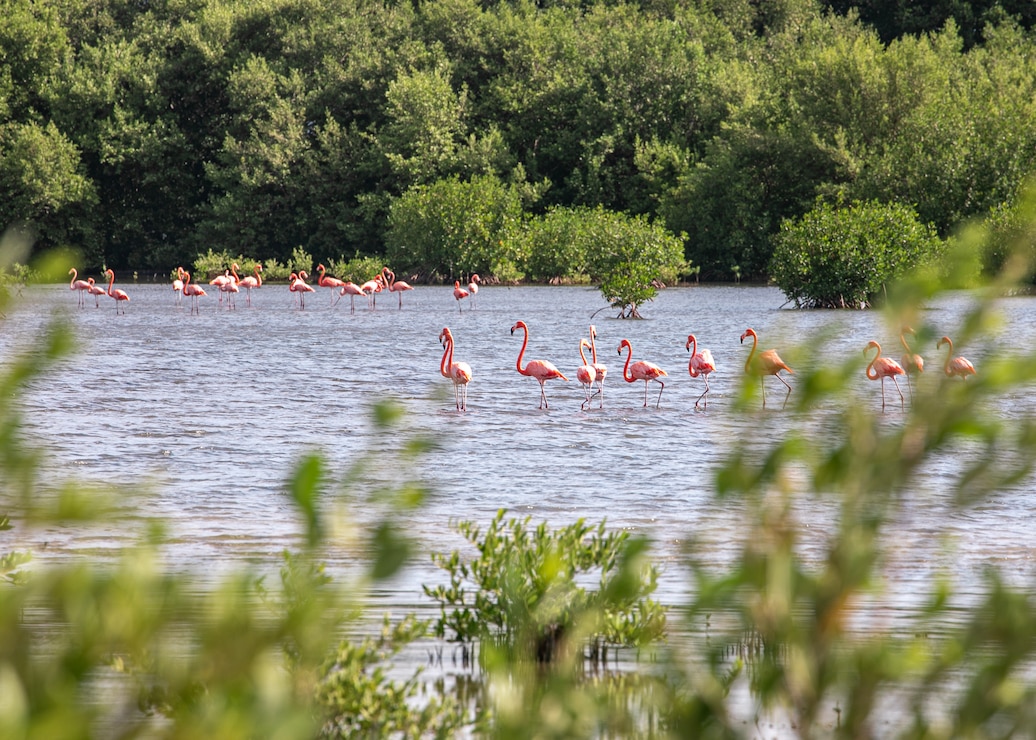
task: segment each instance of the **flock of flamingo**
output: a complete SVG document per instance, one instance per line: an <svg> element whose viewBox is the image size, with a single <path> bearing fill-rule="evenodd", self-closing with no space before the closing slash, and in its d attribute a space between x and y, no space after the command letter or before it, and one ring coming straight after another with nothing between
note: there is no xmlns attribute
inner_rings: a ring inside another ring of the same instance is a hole
<svg viewBox="0 0 1036 740"><path fill-rule="evenodd" d="M910 375L923 372L923 358L911 350L905 335L915 333L909 328L904 328L899 337L906 351L901 363L882 355L880 344L872 339L864 350L865 357L874 349L874 355L864 371L869 380L881 380L882 410L886 407L884 383L886 378L892 378L901 399L901 408L905 408L905 401L896 376L906 375L909 385ZM576 370L576 378L583 388L585 399L580 409L588 409L594 398L599 398L599 408L603 408L603 387L608 367L598 362L596 347L596 328L591 324L588 337L579 340L579 352L582 363ZM741 343L751 336L752 346L744 365L744 373L759 378L762 391L762 406L766 406L764 377L773 376L786 387L785 406L792 390L791 386L779 373L794 373L773 348L758 352L758 334L749 327L741 336ZM469 363L454 361L454 338L448 326L438 335L443 351L439 372L454 384L456 410L467 410L467 388L474 374ZM530 360L523 366L522 361L529 342L529 329L524 321L517 321L511 328L511 335L520 330L525 334L516 362L517 373L537 379L541 389L539 409L549 408L544 384L550 380L570 380L552 362L545 360ZM619 355L626 353L622 376L627 383L644 381L644 407L648 406L648 387L652 381L660 384L656 405L658 409L668 373L656 364L643 360L632 362L632 346L627 338L620 341L617 350ZM689 352L688 373L693 378L702 377L704 390L695 401L695 408L707 408L710 374L717 370L711 350L698 348L696 336L690 333L684 346ZM976 373L973 364L962 356L953 357L953 342L944 335L937 344L937 350L948 344L944 371L947 376L965 378ZM584 350L590 350L590 361L585 357Z"/></svg>
<svg viewBox="0 0 1036 740"><path fill-rule="evenodd" d="M355 298L359 296L367 300L369 308L374 309L377 294L385 291L398 294L398 306L402 309L402 296L405 291L413 290L413 286L402 280L397 280L394 272L387 265L374 278L359 285L327 275L325 266L321 264L317 266L318 275L317 286L331 289L331 305L335 305L347 294L350 298L351 311L355 311ZM251 291L262 286L262 264L255 264L252 275L242 277L238 274L239 266L235 263L228 269L208 282L218 290L219 305L232 309L236 307L236 296L243 288L246 292L246 304L251 307ZM70 289L77 292L79 308L85 307L85 294L95 295L95 307L100 307L99 296L106 295L116 300L117 312L124 312L129 296L123 290L113 289L114 273L111 269L104 272L109 281L107 289L95 284L94 279L80 280L76 268L70 268ZM181 267L177 267L177 276L172 282L177 307L181 305L183 296L191 298L191 313L200 313L199 299L208 293L197 283L191 283L192 275ZM290 273L288 288L298 309L305 310L305 294L315 292L315 288L308 283L309 275L305 270ZM472 306L481 281L479 275L474 274L465 288L456 280L453 293L462 313L461 301L468 298Z"/></svg>
<svg viewBox="0 0 1036 740"><path fill-rule="evenodd" d="M896 376L906 376L911 395L910 377L923 371L924 359L910 348L905 335L915 333L905 326L899 337L905 351L900 363L884 355L878 341L870 341L863 350L864 356L875 352L865 371L867 379L881 381L882 411L886 408L885 379L892 379L904 409L906 403ZM351 310L355 311L354 298L364 297L373 310L377 294L385 291L398 294L401 309L403 292L414 289L409 283L397 280L393 271L386 265L374 278L360 285L328 276L324 264L319 264L317 286L330 288L332 306L349 294ZM603 387L608 368L597 360L596 329L591 324L588 338L579 339L579 352L582 363L575 374L585 393L581 409L589 408L594 398L599 398L599 408L603 408ZM764 378L772 375L786 387L785 406L793 388L779 373L794 373L774 349L758 350L758 334L750 327L741 336L741 344L750 337L753 344L744 366L744 373L760 378L763 408L766 404ZM467 387L473 376L470 364L453 361L454 339L449 328L444 328L439 337L444 349L439 372L454 383L456 410L467 410ZM619 356L626 352L622 378L629 383L644 381L644 407L648 404L649 383L656 382L660 385L656 403L658 409L668 373L656 364L643 360L632 362L632 347L628 339L622 339L617 349ZM540 409L549 408L544 384L550 380L569 380L552 362L532 359L523 366L522 361L529 342L529 329L524 321L517 321L511 328L511 335L520 329L525 334L516 363L517 372L538 380L541 388ZM209 281L219 292L219 303L235 308L235 295L245 288L247 305L251 306L251 291L262 286L262 265L255 264L252 276L239 277L236 262L223 274ZM86 304L84 294L92 294L98 307L100 294L115 299L116 310L124 312L130 298L124 291L114 288L115 273L110 268L105 272L108 282L107 288L97 285L93 279L80 280L76 269L72 267L70 288L78 292L80 308ZM690 353L688 371L692 378L703 378L704 390L695 401L695 407L707 408L710 374L717 370L711 350L698 348L696 337L692 334L687 337L686 348ZM183 296L191 297L191 313L199 313L199 298L208 294L201 286L191 282L191 274L179 266L173 285L178 306ZM964 357L953 355L953 342L944 335L936 344L937 349L948 346L943 370L947 376L965 378L976 373L973 364ZM315 292L305 271L291 273L288 287L300 310L305 308L305 294ZM456 280L453 294L462 313L461 301L468 299L473 307L480 280L476 273L465 288ZM583 350L589 350L591 358L588 362Z"/></svg>

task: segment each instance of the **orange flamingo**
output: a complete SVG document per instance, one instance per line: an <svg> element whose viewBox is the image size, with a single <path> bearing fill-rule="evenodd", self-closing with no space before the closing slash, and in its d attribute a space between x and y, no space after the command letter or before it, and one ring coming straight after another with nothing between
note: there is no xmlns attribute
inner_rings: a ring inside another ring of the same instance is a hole
<svg viewBox="0 0 1036 740"><path fill-rule="evenodd" d="M549 408L545 394L544 384L547 380L558 379L568 381L567 377L562 374L551 362L543 360L530 360L524 369L522 365L522 359L529 340L529 330L525 322L519 320L511 328L512 336L517 329L525 330L524 340L516 362L517 371L521 374L535 378L541 386L541 399L539 408Z"/></svg>
<svg viewBox="0 0 1036 740"><path fill-rule="evenodd" d="M463 362L453 362L453 356L454 340L449 328L444 328L440 334L439 339L444 348L444 351L440 367L440 371L443 376L450 379L454 383L456 408L461 411L466 411L467 392L468 386L472 378L472 371L470 366Z"/></svg>
<svg viewBox="0 0 1036 740"><path fill-rule="evenodd" d="M596 372L596 378L598 386L599 404L599 408L603 408L603 384L607 374L607 366L598 362L595 341L597 335L595 325L590 325L589 329L592 364Z"/></svg>
<svg viewBox="0 0 1036 740"><path fill-rule="evenodd" d="M453 292L454 297L457 303L462 314L462 310L460 302L461 300L469 297L470 293L469 291L461 287L459 280L455 282L455 286Z"/></svg>
<svg viewBox="0 0 1036 740"><path fill-rule="evenodd" d="M905 338L905 334L908 333L915 337L915 331L909 327L903 327L900 336L900 341L906 351L899 363L905 368L908 385L908 391L912 401L912 385L911 376L921 373L924 367L924 359L918 354L913 353Z"/></svg>
<svg viewBox="0 0 1036 740"><path fill-rule="evenodd" d="M289 290L298 296L300 310L304 310L304 297L306 293L312 293L316 290L307 283L308 273L301 270L297 274L292 272L292 278L289 285Z"/></svg>
<svg viewBox="0 0 1036 740"><path fill-rule="evenodd" d="M251 307L251 299L250 294L252 289L257 289L261 287L262 281L260 274L262 270L262 265L257 263L254 268L254 276L247 276L241 279L240 285L246 289L246 305Z"/></svg>
<svg viewBox="0 0 1036 740"><path fill-rule="evenodd" d="M113 284L115 278L113 269L108 269L106 272L109 278L109 283L107 291L107 295L113 298L116 302L117 315L119 312L120 304L129 302L129 296L123 291L119 289L113 289ZM122 313L125 313L125 308L123 305L122 309Z"/></svg>
<svg viewBox="0 0 1036 740"><path fill-rule="evenodd" d="M968 375L972 375L976 374L976 370L971 362L962 356L952 357L953 351L953 343L949 337L943 336L936 345L939 350L944 344L948 345L948 349L946 361L944 365L944 371L947 376L952 377L957 376L966 379Z"/></svg>
<svg viewBox="0 0 1036 740"><path fill-rule="evenodd" d="M183 295L190 297L192 302L191 313L196 313L200 314L199 297L207 295L204 289L199 285L191 283L191 273L184 271L184 280Z"/></svg>
<svg viewBox="0 0 1036 740"><path fill-rule="evenodd" d="M361 290L368 299L369 309L374 310L376 307L376 294L382 291L383 287L383 278L381 272L372 279L360 285Z"/></svg>
<svg viewBox="0 0 1036 740"><path fill-rule="evenodd" d="M107 294L106 289L96 284L94 278L90 277L87 281L89 286L87 292L95 297L95 307L99 308L99 296Z"/></svg>
<svg viewBox="0 0 1036 740"><path fill-rule="evenodd" d="M869 380L881 380L882 398L882 409L884 413L885 407L884 381L887 376L892 379L901 398L901 408L904 408L904 399L898 384L897 375L905 375L906 371L900 364L890 358L882 357L880 344L872 339L863 351L865 357L870 349L874 348L876 352L874 357L867 366L865 373Z"/></svg>
<svg viewBox="0 0 1036 740"><path fill-rule="evenodd" d="M647 407L647 394L649 382L654 381L661 385L655 408L659 408L660 399L665 383L659 378L668 376L667 372L655 364L645 361L637 361L631 365L632 350L630 342L624 338L618 347L618 354L622 354L624 347L628 352L623 370L623 379L629 384L642 379L645 383L644 407Z"/></svg>
<svg viewBox="0 0 1036 740"><path fill-rule="evenodd" d="M368 298L367 294L363 291L362 287L350 281L346 281L340 291L338 301L343 296L347 294L350 296L351 312L355 312L354 300L356 296L361 296Z"/></svg>
<svg viewBox="0 0 1036 740"><path fill-rule="evenodd" d="M76 291L77 291L78 307L82 308L85 306L84 291L88 291L89 287L89 283L86 281L77 279L78 273L76 268L71 268L68 274L72 275L72 278L70 282L70 289Z"/></svg>
<svg viewBox="0 0 1036 740"><path fill-rule="evenodd" d="M331 289L331 300L333 306L335 302L335 293L342 288L346 283L342 280L334 277L326 276L326 269L323 264L319 264L317 270L319 274L318 281L318 285L322 287L326 287Z"/></svg>
<svg viewBox="0 0 1036 740"><path fill-rule="evenodd" d="M184 271L181 265L176 268L177 273L177 277L173 279L172 286L175 293L175 305L179 308L182 304L182 292L184 283L183 278Z"/></svg>
<svg viewBox="0 0 1036 740"><path fill-rule="evenodd" d="M386 266L382 272L384 281L389 292L395 292L399 294L399 308L402 309L402 295L404 291L413 290L413 286L404 281L397 281L394 272Z"/></svg>
<svg viewBox="0 0 1036 740"><path fill-rule="evenodd" d="M475 297L478 291L481 280L478 274L473 274L467 286L467 290L469 294L471 309L475 308Z"/></svg>
<svg viewBox="0 0 1036 740"><path fill-rule="evenodd" d="M696 336L690 333L685 346L691 353L688 365L689 374L693 378L702 377L705 384L705 390L698 398L695 403L695 408L699 407L699 402L704 399L703 407L707 408L707 397L710 389L708 375L716 370L716 365L711 351L707 349L698 350Z"/></svg>
<svg viewBox="0 0 1036 740"><path fill-rule="evenodd" d="M762 391L763 407L766 405L765 394L764 377L768 375L774 376L788 388L783 407L785 407L791 392L791 386L778 374L783 370L791 373L795 372L779 357L775 349L764 350L756 356L758 340L757 335L753 328L748 328L741 336L742 345L746 337L751 336L753 341L752 349L745 363L745 373L759 377Z"/></svg>
<svg viewBox="0 0 1036 740"><path fill-rule="evenodd" d="M597 371L593 364L587 362L583 352L584 348L591 349L591 343L587 338L581 338L579 346L579 353L583 364L577 368L576 375L577 381L583 386L585 397L585 401L581 405L581 409L588 407L592 399L593 393L592 394L593 385L597 380Z"/></svg>

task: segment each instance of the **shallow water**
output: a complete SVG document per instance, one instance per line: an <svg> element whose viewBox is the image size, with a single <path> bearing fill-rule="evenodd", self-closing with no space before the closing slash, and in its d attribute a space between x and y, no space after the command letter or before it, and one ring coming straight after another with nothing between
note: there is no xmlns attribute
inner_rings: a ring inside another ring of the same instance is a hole
<svg viewBox="0 0 1036 740"><path fill-rule="evenodd" d="M740 502L713 498L712 475L734 441L752 437L765 449L791 428L828 423L837 409L817 408L810 419L779 410L784 387L769 379L767 412L743 414L733 408L747 350L737 339L750 325L794 367L861 358L857 402L878 405L878 386L863 379L862 346L876 337L898 357L898 340L877 312L809 312L782 310L783 296L776 289L738 286L667 289L642 308L646 321L618 321L593 287L484 287L461 313L449 287L420 287L402 297L381 296L375 311L344 301L332 308L328 291L319 288L299 311L284 285L265 285L253 294L251 307L238 295L235 311L220 307L212 289L196 315L176 305L169 285L121 284L131 297L125 315L117 315L111 299L79 309L67 285L25 288L0 323L0 358L29 347L55 312L74 326L77 350L31 385L22 403L28 435L47 452L47 477L127 486L142 516L161 516L170 526L169 563L208 577L243 563L276 568L280 551L294 547L300 534L285 484L296 461L309 450L321 450L336 478L367 450L387 452L349 488L358 497L403 475L392 452L411 434L429 435L440 444L410 471L433 490L428 500L405 524L427 549L460 545L448 522L460 518L486 524L499 508L555 523L606 518L611 526L649 535L664 573L658 597L671 604L684 602L689 582L680 553L691 536L699 539L703 559L721 564L739 549L748 515ZM955 509L941 483L957 469L949 454L932 465L891 526L887 609L865 618L886 628L914 616L913 601L943 569L952 566L962 598L982 587L982 568L995 564L1016 584L1033 584L1035 547L1030 526L1036 507L1029 480L964 511ZM140 537L139 528L119 522L89 530L56 528L31 533L15 529L11 546L33 549L42 563L116 552ZM575 379L579 339L597 326L599 360L609 366L603 409L579 410L584 394ZM1031 345L1036 298L1011 298L1001 304L1004 331L984 345L961 348L979 368L1009 335ZM520 318L532 331L525 359L550 359L573 380L547 383L550 411L540 411L538 383L514 371L522 336L508 330ZM424 557L373 596L379 604L428 607L419 587L440 577ZM441 349L436 337L448 325L456 340L455 359L473 367L467 414L454 411L452 385L438 374ZM670 373L657 410L655 385L645 409L643 383L622 383L619 339L629 338L635 359L652 360ZM836 515L833 503L801 501L803 557L819 557ZM707 412L693 410L703 384L687 375L686 337L692 331L718 362ZM925 319L941 333L954 334L969 304L968 295L953 295L928 308ZM396 397L407 409L402 431L378 432L368 411L375 399ZM1033 412L1029 396L1020 390L1001 404L1004 418ZM327 554L330 571L349 572L356 552L332 547ZM903 418L890 385L889 425ZM357 503L352 515L361 524L373 515ZM932 369L940 365L934 346L924 353Z"/></svg>

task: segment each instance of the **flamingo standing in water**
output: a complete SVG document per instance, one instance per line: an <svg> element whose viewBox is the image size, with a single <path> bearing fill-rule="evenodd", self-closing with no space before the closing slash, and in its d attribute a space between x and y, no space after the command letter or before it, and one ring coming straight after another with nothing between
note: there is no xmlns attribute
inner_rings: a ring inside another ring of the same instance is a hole
<svg viewBox="0 0 1036 740"><path fill-rule="evenodd" d="M108 294L104 287L96 285L94 278L90 277L87 281L89 286L87 292L95 297L95 307L99 308L99 296Z"/></svg>
<svg viewBox="0 0 1036 740"><path fill-rule="evenodd" d="M394 272L386 266L382 270L383 279L389 292L395 292L399 294L399 307L401 310L402 304L402 293L409 290L413 290L413 286L404 281L397 281Z"/></svg>
<svg viewBox="0 0 1036 740"><path fill-rule="evenodd" d="M220 306L222 306L223 300L223 288L230 280L230 270L225 270L223 275L219 275L209 281L209 284L216 287L219 291L218 301Z"/></svg>
<svg viewBox="0 0 1036 740"><path fill-rule="evenodd" d="M470 297L470 292L460 286L459 280L455 282L453 293L453 295L462 314L462 310L460 300Z"/></svg>
<svg viewBox="0 0 1036 740"><path fill-rule="evenodd" d="M241 279L240 283L246 290L246 305L250 307L251 305L250 294L252 289L261 288L262 282L260 274L262 270L262 265L257 263L254 268L254 276L247 276Z"/></svg>
<svg viewBox="0 0 1036 740"><path fill-rule="evenodd" d="M881 347L877 341L871 340L863 351L865 357L872 347L877 352L867 367L865 373L869 380L881 380L882 400L882 409L884 413L885 407L884 381L887 376L892 379L901 398L901 408L904 408L904 398L898 385L897 375L905 375L906 371L900 364L890 358L881 356Z"/></svg>
<svg viewBox="0 0 1036 740"><path fill-rule="evenodd" d="M467 290L469 294L471 308L475 309L475 297L478 291L481 280L478 274L473 274L467 286Z"/></svg>
<svg viewBox="0 0 1036 740"><path fill-rule="evenodd" d="M924 367L924 359L918 354L913 353L905 338L905 334L915 335L914 329L907 327L903 327L900 336L900 341L906 351L899 363L905 368L908 385L908 391L912 401L912 384L911 377L922 372Z"/></svg>
<svg viewBox="0 0 1036 740"><path fill-rule="evenodd" d="M177 272L177 277L173 279L172 286L175 293L175 304L178 308L182 306L182 292L184 284L183 277L184 271L181 265L176 268Z"/></svg>
<svg viewBox="0 0 1036 740"><path fill-rule="evenodd" d="M521 374L535 378L541 386L541 399L539 408L549 408L545 394L545 389L544 385L547 380L558 379L568 381L567 377L562 374L551 362L543 360L530 360L523 369L521 362L529 340L529 330L524 321L519 320L511 328L511 334L521 328L524 332L524 340L516 362L517 371Z"/></svg>
<svg viewBox="0 0 1036 740"><path fill-rule="evenodd" d="M338 301L343 296L347 294L350 296L351 312L355 312L354 300L356 296L361 296L368 298L367 294L363 291L362 287L350 281L346 281L340 291ZM335 304L337 306L337 300Z"/></svg>
<svg viewBox="0 0 1036 740"><path fill-rule="evenodd" d="M581 338L579 346L579 353L583 364L577 368L576 375L577 381L583 386L585 397L585 401L581 405L581 409L586 409L589 405L593 395L592 391L593 385L597 380L597 371L593 364L587 362L583 352L584 348L591 349L591 343L587 338Z"/></svg>
<svg viewBox="0 0 1036 740"><path fill-rule="evenodd" d="M597 335L595 325L590 325L589 330L592 364L596 372L596 378L598 386L599 404L599 408L603 408L603 385L607 372L607 366L598 362L595 341Z"/></svg>
<svg viewBox="0 0 1036 740"><path fill-rule="evenodd" d="M106 272L109 278L109 284L106 293L115 300L116 304L117 314L119 313L119 307L121 303L128 303L130 299L128 295L123 291L119 289L113 289L113 285L115 277L113 269L108 269ZM125 313L125 308L123 305L122 309L122 313Z"/></svg>
<svg viewBox="0 0 1036 740"><path fill-rule="evenodd" d="M305 294L315 292L315 289L306 282L308 275L306 271L299 271L297 274L292 272L289 290L293 293L298 295L300 310L304 310L304 298Z"/></svg>
<svg viewBox="0 0 1036 740"><path fill-rule="evenodd" d="M359 286L361 290L368 300L369 309L373 311L376 307L376 294L380 292L383 288L383 278L381 272L372 279Z"/></svg>
<svg viewBox="0 0 1036 740"><path fill-rule="evenodd" d="M757 335L753 328L748 328L741 336L742 345L746 337L751 336L753 341L752 349L745 363L745 373L759 377L762 391L763 407L766 405L764 379L765 375L773 375L788 388L784 403L785 407L792 388L779 374L783 370L791 373L795 372L779 357L775 349L765 350L756 356L758 340Z"/></svg>
<svg viewBox="0 0 1036 740"><path fill-rule="evenodd" d="M952 377L956 376L966 380L967 376L976 374L976 370L972 363L962 356L953 357L953 344L951 339L944 335L937 344L937 349L940 349L944 344L948 345L947 357L944 366L944 372L948 377Z"/></svg>
<svg viewBox="0 0 1036 740"><path fill-rule="evenodd" d="M696 409L700 401L705 400L704 406L707 410L707 397L710 389L708 375L716 370L716 365L711 351L707 349L698 350L696 336L690 333L685 346L691 353L688 365L689 374L693 378L702 377L705 385L705 390L698 398L695 403Z"/></svg>
<svg viewBox="0 0 1036 740"><path fill-rule="evenodd" d="M234 262L230 269L229 279L220 285L221 294L227 294L226 302L228 309L236 309L236 302L235 297L239 292L239 277L237 273L238 265Z"/></svg>
<svg viewBox="0 0 1036 740"><path fill-rule="evenodd" d="M654 381L661 385L655 408L659 408L661 394L664 390L665 383L659 378L668 376L667 372L653 363L646 361L637 361L631 365L632 349L629 340L623 338L618 347L618 354L622 354L624 348L628 351L623 372L623 378L626 382L631 383L641 380L645 381L644 407L647 407L647 395L649 382Z"/></svg>
<svg viewBox="0 0 1036 740"><path fill-rule="evenodd" d="M317 270L319 274L318 281L318 285L322 287L326 287L330 289L331 299L331 304L335 305L335 293L345 286L345 282L340 279L326 275L326 269L323 264L319 264Z"/></svg>
<svg viewBox="0 0 1036 740"><path fill-rule="evenodd" d="M454 340L449 328L444 328L439 336L440 343L445 347L440 367L440 371L443 376L450 379L454 385L456 408L460 411L466 411L467 392L468 384L472 378L472 371L470 366L463 362L453 362L453 356Z"/></svg>
<svg viewBox="0 0 1036 740"><path fill-rule="evenodd" d="M200 285L191 283L191 273L184 271L184 278L183 295L191 298L192 305L191 308L191 314L196 313L200 314L199 297L207 295L205 291Z"/></svg>
<svg viewBox="0 0 1036 740"><path fill-rule="evenodd" d="M68 274L73 276L70 282L70 289L76 291L77 291L78 307L82 308L85 306L84 291L89 291L89 285L88 281L77 279L78 273L76 268L71 268Z"/></svg>

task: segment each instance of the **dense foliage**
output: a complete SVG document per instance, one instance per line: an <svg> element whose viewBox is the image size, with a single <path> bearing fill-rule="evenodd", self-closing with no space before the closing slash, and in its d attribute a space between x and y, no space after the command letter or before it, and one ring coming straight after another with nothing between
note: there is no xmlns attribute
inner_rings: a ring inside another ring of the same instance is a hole
<svg viewBox="0 0 1036 740"><path fill-rule="evenodd" d="M10 0L0 23L0 226L27 223L37 235L37 249L66 245L81 251L83 269L112 268L164 274L212 249L285 265L299 247L326 263L355 255L415 254L408 267L429 279L499 269L508 276L584 272L584 264L523 263L514 223L560 208L588 208L641 216L684 238L684 256L706 280L765 279L773 243L782 220L806 214L818 196L915 205L920 218L946 237L959 223L1008 201L1036 159L1036 52L1031 5L1011 0L939 3L924 12L904 2L835 3L815 0L649 3L550 3L443 0L406 4L369 0L207 0L129 4L104 0ZM487 187L487 197L520 194L521 212L472 209L473 224L445 213L429 234L450 234L445 244L420 246L394 208L405 197L457 196L472 182ZM461 265L456 250L473 250Z"/></svg>
<svg viewBox="0 0 1036 740"><path fill-rule="evenodd" d="M816 307L863 307L868 305L895 281L902 278L915 267L933 262L942 244L931 227L920 223L912 209L899 204L855 203L843 209L822 203L798 220L784 222L778 235L771 265L774 282L797 306Z"/></svg>

